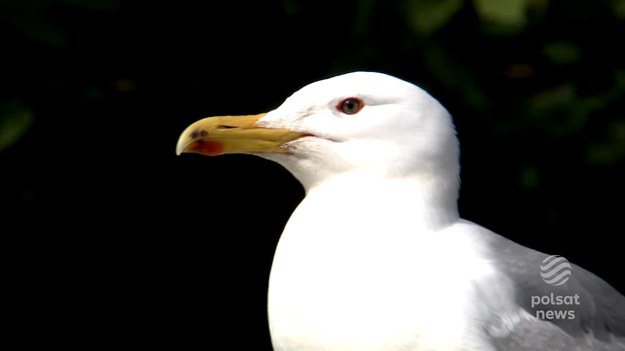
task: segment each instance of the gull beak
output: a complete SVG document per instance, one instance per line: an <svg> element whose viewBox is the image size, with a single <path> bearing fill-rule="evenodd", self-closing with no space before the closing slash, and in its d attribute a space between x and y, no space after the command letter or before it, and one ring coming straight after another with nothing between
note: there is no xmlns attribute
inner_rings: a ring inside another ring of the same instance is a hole
<svg viewBox="0 0 625 351"><path fill-rule="evenodd" d="M196 153L211 156L234 153L289 153L288 148L281 146L287 142L292 141L304 136L304 134L285 129L266 128L257 126L256 122L263 117L264 114L241 116L221 116L204 118L188 126L179 137L176 150L177 155L184 153Z"/></svg>

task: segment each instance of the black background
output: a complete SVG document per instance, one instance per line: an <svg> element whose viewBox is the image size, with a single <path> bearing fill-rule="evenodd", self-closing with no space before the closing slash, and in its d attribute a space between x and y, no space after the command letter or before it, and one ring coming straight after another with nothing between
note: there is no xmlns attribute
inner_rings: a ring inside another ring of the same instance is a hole
<svg viewBox="0 0 625 351"><path fill-rule="evenodd" d="M204 116L261 113L277 107L287 96L310 82L356 70L382 71L413 82L432 92L454 115L461 144L462 186L460 204L461 215L526 246L565 257L599 275L624 292L622 230L625 163L625 57L620 49L625 17L617 2L538 1L526 6L522 24L506 23L506 17L491 17L473 1L443 1L461 4L434 27L421 24L419 14L436 2L313 1L213 2L59 1L1 2L0 32L3 48L0 87L4 129L12 126L11 113L31 116L26 131L0 151L0 201L9 279L6 288L15 293L18 312L12 324L26 333L21 341L87 347L99 345L163 346L177 349L227 344L255 350L270 349L265 313L266 287L273 251L285 222L304 194L298 183L278 165L246 155L211 158L194 155L174 156L177 137L188 124Z"/></svg>

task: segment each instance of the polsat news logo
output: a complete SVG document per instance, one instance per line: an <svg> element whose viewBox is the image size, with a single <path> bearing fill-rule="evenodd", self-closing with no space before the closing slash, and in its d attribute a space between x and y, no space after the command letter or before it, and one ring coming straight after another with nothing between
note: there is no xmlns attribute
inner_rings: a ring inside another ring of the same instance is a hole
<svg viewBox="0 0 625 351"><path fill-rule="evenodd" d="M553 286L559 286L565 284L569 279L571 275L571 266L567 259L561 256L553 255L554 256L549 256L543 260L540 269L540 273L543 280L547 283Z"/></svg>
<svg viewBox="0 0 625 351"><path fill-rule="evenodd" d="M580 305L580 297L578 294L568 295L562 295L551 293L547 295L531 295L531 306L535 311L536 318L544 320L568 320L575 319L576 313L574 306ZM540 274L544 282L554 287L564 285L570 278L572 274L572 268L570 263L563 256L553 255L545 258L540 265Z"/></svg>

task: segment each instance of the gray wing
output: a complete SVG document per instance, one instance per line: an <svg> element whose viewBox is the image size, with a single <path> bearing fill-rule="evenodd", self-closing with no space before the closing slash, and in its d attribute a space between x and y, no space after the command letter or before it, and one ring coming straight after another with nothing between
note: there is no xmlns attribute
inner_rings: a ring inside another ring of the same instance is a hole
<svg viewBox="0 0 625 351"><path fill-rule="evenodd" d="M532 317L522 319L516 323L510 333L492 339L493 345L499 350L513 351L530 350L625 350L625 297L606 282L592 273L576 265L571 263L571 274L565 284L555 286L548 284L541 276L540 265L549 255L524 247L494 233L490 232L487 239L490 247L493 261L513 282L518 305Z"/></svg>

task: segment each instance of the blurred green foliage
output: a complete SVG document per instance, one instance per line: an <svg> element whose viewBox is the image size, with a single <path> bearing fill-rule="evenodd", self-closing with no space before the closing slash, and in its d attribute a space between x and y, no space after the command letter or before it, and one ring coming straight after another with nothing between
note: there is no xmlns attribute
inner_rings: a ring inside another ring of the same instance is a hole
<svg viewBox="0 0 625 351"><path fill-rule="evenodd" d="M572 20L568 25L609 22L621 28L625 15L625 0L605 0L588 4L582 1L516 0L408 0L382 3L371 0L360 0L350 5L356 14L352 22L352 35L357 38L374 37L375 16L390 10L397 11L395 20L404 21L407 41L413 43L402 43L410 49L419 51L425 65L444 88L459 95L467 105L482 114L495 113L500 107L495 100L498 82L484 80L495 73L500 74L510 82L537 81L533 91L518 95L517 103L523 111L522 115L513 112L506 120L492 121L507 133L516 128L538 127L550 135L565 135L583 131L590 116L607 107L610 103L623 96L623 86L616 78L612 85L604 85L601 91L579 92L578 85L588 83L576 78L575 70L589 65L588 58L602 53L593 53L594 40L589 41L586 37L552 30L550 21ZM123 14L129 3L116 0L36 0L14 1L0 1L0 20L22 33L25 39L56 48L68 48L68 28L65 15L79 9L83 15L100 12ZM502 54L497 63L485 57L480 63L478 52L467 52L465 56L458 56L458 45L472 46L457 39L450 40L448 35L462 35L465 30L467 38L486 40L496 43L498 39L523 41L532 38L526 50L517 50L521 55L516 59ZM366 66L375 62L383 54L374 40L366 39L356 52L360 57L350 62ZM312 6L309 1L283 0L278 3L286 16L304 17ZM124 82L135 83L120 76L108 84L128 90ZM561 71L561 75L569 74L569 79L552 79L549 70ZM339 65L331 70L345 70L351 63L338 58ZM3 122L6 126L22 123L20 119L6 117ZM550 30L541 38L533 33L541 30ZM16 141L19 137L6 138L5 145ZM470 22L472 13L476 18L475 27ZM613 70L621 72L625 68L620 65ZM492 64L505 65L506 67L487 67ZM90 86L91 91L102 89ZM10 129L23 130L23 126ZM347 54L347 60L355 58ZM621 153L614 149L615 156ZM493 68L501 71L492 72Z"/></svg>
<svg viewBox="0 0 625 351"><path fill-rule="evenodd" d="M462 8L463 0L443 0L439 1L433 0L426 0L424 1L414 1L408 2L409 12L409 19L413 29L418 33L425 34L430 34L442 28L450 19L454 15Z"/></svg>
<svg viewBox="0 0 625 351"><path fill-rule="evenodd" d="M558 41L560 42L547 43L545 44L543 52L550 61L554 64L559 65L563 65L574 64L579 62L581 58L580 48L573 43L566 41Z"/></svg>
<svg viewBox="0 0 625 351"><path fill-rule="evenodd" d="M33 122L34 117L32 112L22 101L16 100L9 100L5 101L0 101L0 152L19 140L27 131Z"/></svg>
<svg viewBox="0 0 625 351"><path fill-rule="evenodd" d="M525 0L474 0L473 3L478 14L486 27L496 32L508 32L515 33L521 31L526 24L527 19L526 16L527 7L532 2Z"/></svg>

